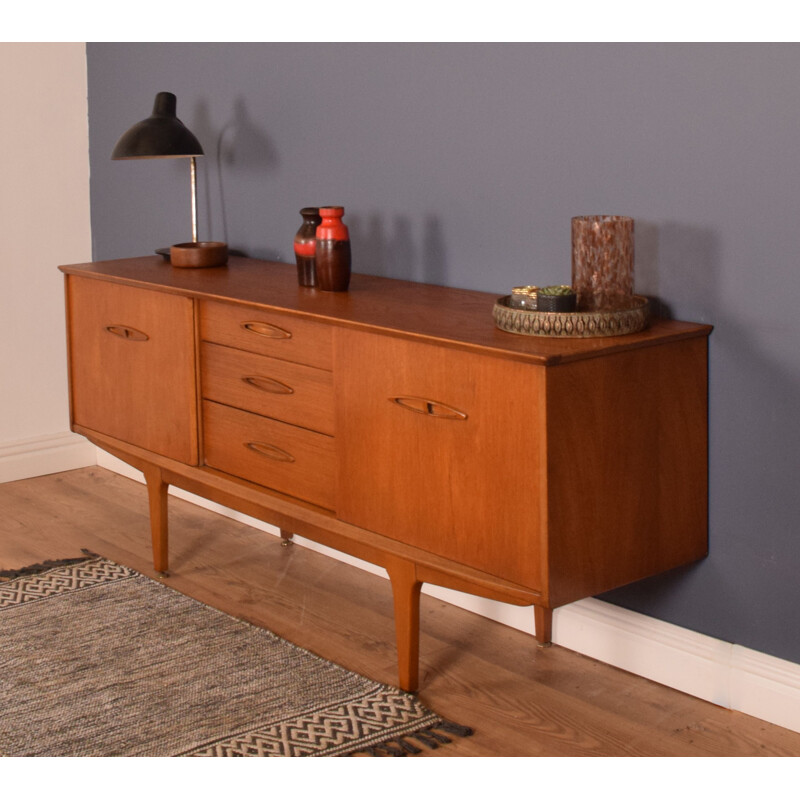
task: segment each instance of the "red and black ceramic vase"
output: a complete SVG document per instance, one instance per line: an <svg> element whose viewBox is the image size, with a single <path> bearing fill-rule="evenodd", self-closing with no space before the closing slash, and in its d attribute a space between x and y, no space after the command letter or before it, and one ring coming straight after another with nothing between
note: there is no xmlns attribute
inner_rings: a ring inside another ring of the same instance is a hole
<svg viewBox="0 0 800 800"><path fill-rule="evenodd" d="M316 231L321 222L318 207L307 207L300 210L303 221L294 238L294 250L297 266L298 281L300 286L309 287L317 287L316 260Z"/></svg>
<svg viewBox="0 0 800 800"><path fill-rule="evenodd" d="M344 208L340 206L321 207L319 211L322 221L316 231L316 266L318 286L323 291L347 291L351 274L351 252L348 227L342 222Z"/></svg>

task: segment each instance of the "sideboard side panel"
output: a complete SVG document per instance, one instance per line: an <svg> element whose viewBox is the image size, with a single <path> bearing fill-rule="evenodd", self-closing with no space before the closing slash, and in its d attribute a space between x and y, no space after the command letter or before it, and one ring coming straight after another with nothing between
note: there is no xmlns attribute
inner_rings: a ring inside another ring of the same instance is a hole
<svg viewBox="0 0 800 800"><path fill-rule="evenodd" d="M602 358L548 368L547 398L549 455L548 488L551 598L554 606L591 595L703 558L707 552L707 338L700 337Z"/></svg>

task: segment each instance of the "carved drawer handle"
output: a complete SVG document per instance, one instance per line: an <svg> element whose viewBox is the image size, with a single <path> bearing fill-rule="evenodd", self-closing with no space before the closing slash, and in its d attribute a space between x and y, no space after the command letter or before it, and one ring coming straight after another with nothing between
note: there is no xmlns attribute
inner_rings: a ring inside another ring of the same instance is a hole
<svg viewBox="0 0 800 800"><path fill-rule="evenodd" d="M291 463L296 460L291 454L275 446L259 442L249 442L245 444L247 448L259 454L277 461Z"/></svg>
<svg viewBox="0 0 800 800"><path fill-rule="evenodd" d="M290 395L294 393L294 389L290 386L275 379L262 376L242 376L241 380L250 386L257 389L271 393L277 394Z"/></svg>
<svg viewBox="0 0 800 800"><path fill-rule="evenodd" d="M104 327L106 331L121 338L132 341L147 341L150 337L143 332L127 326L119 325L111 325Z"/></svg>
<svg viewBox="0 0 800 800"><path fill-rule="evenodd" d="M244 322L241 326L248 331L268 338L277 339L292 339L292 333L276 325L257 321L255 322Z"/></svg>
<svg viewBox="0 0 800 800"><path fill-rule="evenodd" d="M459 420L467 420L468 414L453 407L439 402L417 397L413 397L397 396L389 399L400 407L413 412L444 419Z"/></svg>

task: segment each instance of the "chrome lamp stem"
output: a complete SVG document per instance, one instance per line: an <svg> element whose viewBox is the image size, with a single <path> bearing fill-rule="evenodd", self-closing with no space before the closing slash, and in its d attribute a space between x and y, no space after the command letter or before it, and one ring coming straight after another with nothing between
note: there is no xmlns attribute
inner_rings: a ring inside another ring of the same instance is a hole
<svg viewBox="0 0 800 800"><path fill-rule="evenodd" d="M197 207L197 191L196 168L196 157L192 156L190 160L191 190L192 231L192 240L195 244L198 240Z"/></svg>

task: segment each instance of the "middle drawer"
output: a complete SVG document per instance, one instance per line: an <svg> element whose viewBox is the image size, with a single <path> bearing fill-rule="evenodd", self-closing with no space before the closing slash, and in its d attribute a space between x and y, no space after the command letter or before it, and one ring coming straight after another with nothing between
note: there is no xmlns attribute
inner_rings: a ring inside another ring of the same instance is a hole
<svg viewBox="0 0 800 800"><path fill-rule="evenodd" d="M203 342L201 346L201 390L204 398L334 436L334 405L332 372L210 343Z"/></svg>

